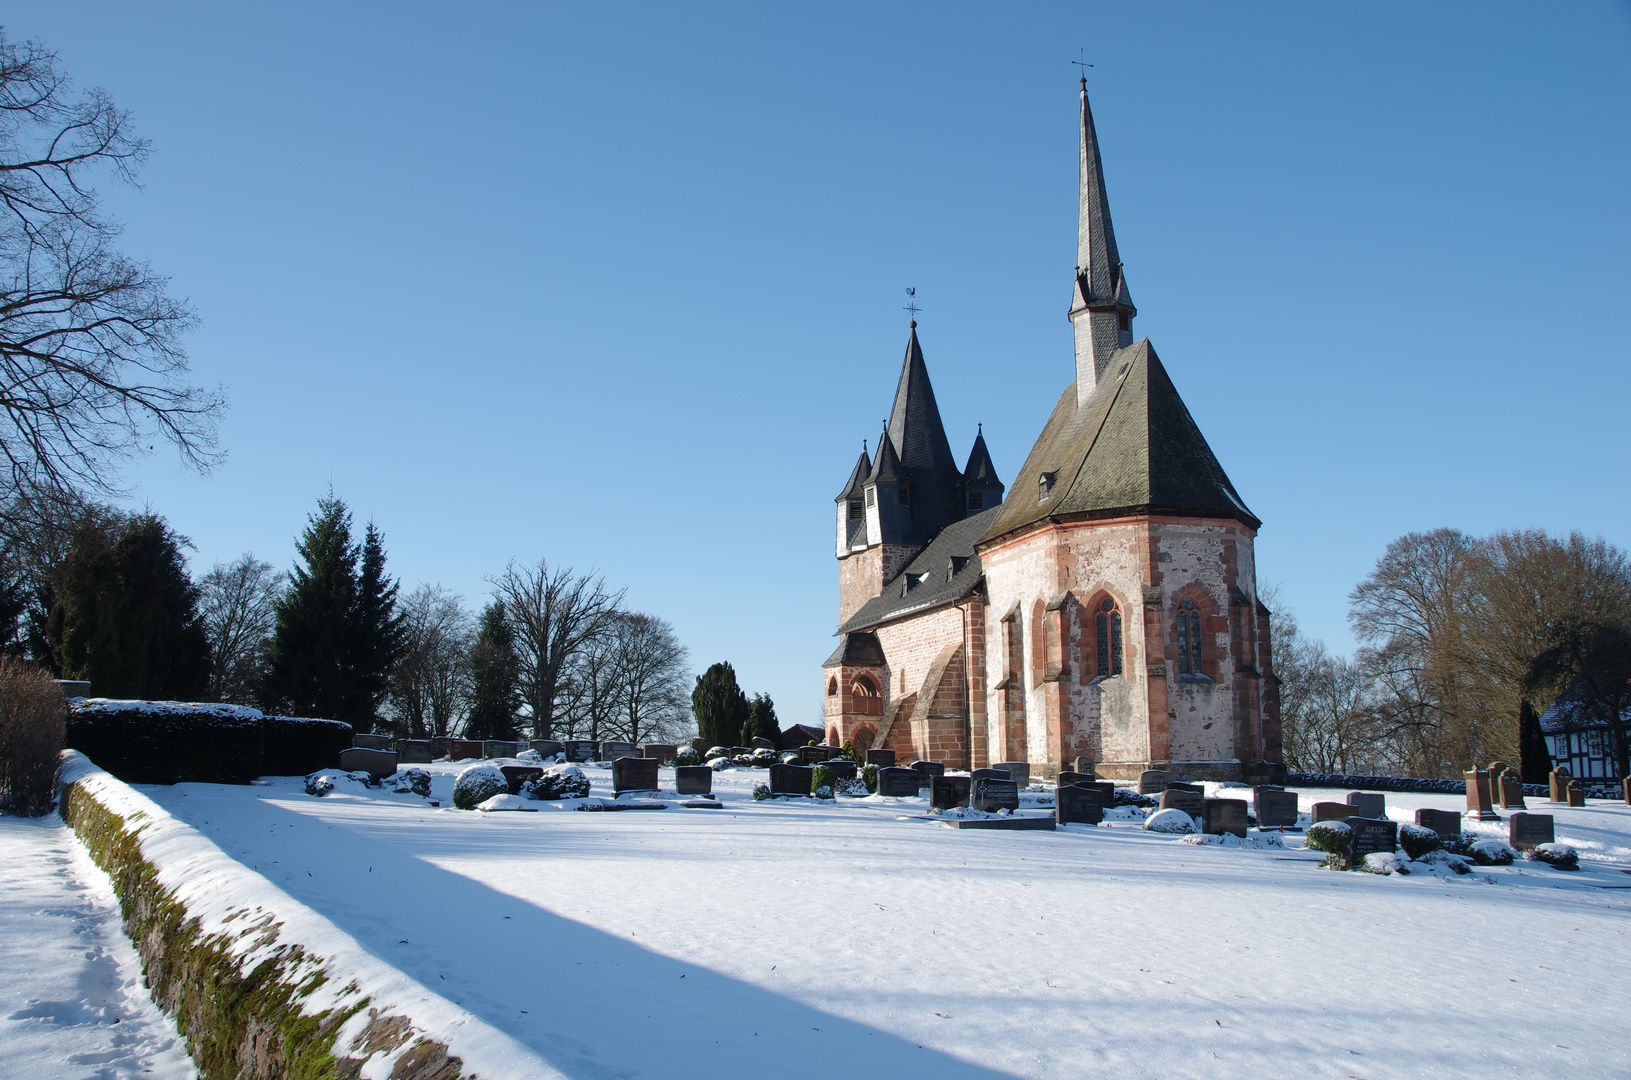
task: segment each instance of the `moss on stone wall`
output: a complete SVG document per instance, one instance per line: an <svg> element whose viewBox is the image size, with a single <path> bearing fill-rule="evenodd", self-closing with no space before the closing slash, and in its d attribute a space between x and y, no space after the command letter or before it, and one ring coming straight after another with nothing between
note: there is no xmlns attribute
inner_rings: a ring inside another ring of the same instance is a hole
<svg viewBox="0 0 1631 1080"><path fill-rule="evenodd" d="M368 1056L381 1050L400 1051L391 1075L398 1080L459 1080L461 1065L441 1044L422 1040L407 1048L412 1026L406 1018L370 1011L371 1019L345 1055L334 1046L340 1025L369 1004L365 997L343 1009L307 1014L301 1004L330 978L320 962L297 944L276 945L280 925L266 912L244 910L227 917L228 932L207 935L174 894L160 885L156 870L144 857L133 825L101 805L80 784L64 787L60 806L63 817L113 883L121 904L125 929L141 956L149 990L157 1004L174 1017L203 1080L277 1078L281 1080L354 1080ZM272 950L248 973L241 971L232 946L247 937Z"/></svg>

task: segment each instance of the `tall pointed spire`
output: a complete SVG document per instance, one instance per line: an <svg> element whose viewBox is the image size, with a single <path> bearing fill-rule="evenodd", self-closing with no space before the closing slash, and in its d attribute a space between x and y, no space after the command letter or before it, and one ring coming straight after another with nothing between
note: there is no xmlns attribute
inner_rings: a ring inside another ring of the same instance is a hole
<svg viewBox="0 0 1631 1080"><path fill-rule="evenodd" d="M914 319L910 325L909 338L888 426L888 436L902 464L911 469L948 470L954 475L958 472L945 432L916 331L917 324Z"/></svg>
<svg viewBox="0 0 1631 1080"><path fill-rule="evenodd" d="M1084 77L1081 83L1079 229L1076 277L1069 317L1074 324L1078 403L1085 402L1107 366L1111 352L1132 343L1131 322L1137 311L1129 296L1115 239L1104 180L1103 167Z"/></svg>

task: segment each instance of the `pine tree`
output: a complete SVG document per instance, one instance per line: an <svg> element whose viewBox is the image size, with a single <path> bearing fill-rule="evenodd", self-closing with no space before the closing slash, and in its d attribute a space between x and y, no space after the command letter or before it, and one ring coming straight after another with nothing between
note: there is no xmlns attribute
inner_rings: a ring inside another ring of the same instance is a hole
<svg viewBox="0 0 1631 1080"><path fill-rule="evenodd" d="M1519 728L1520 774L1521 782L1527 784L1546 785L1552 766L1551 756L1534 707L1525 697L1520 703Z"/></svg>
<svg viewBox="0 0 1631 1080"><path fill-rule="evenodd" d="M693 710L700 737L710 745L732 746L741 733L749 714L749 702L737 682L733 668L727 661L711 665L698 679L692 695Z"/></svg>
<svg viewBox="0 0 1631 1080"><path fill-rule="evenodd" d="M482 611L477 637L471 653L472 690L464 737L472 739L515 739L514 719L519 699L519 661L516 653L514 632L507 619L503 602L495 600Z"/></svg>
<svg viewBox="0 0 1631 1080"><path fill-rule="evenodd" d="M385 574L385 555L382 535L371 521L366 529L360 557L356 606L353 613L350 664L352 681L349 695L348 716L341 716L361 731L371 730L390 688L390 675L404 647L404 628L395 608L400 585Z"/></svg>
<svg viewBox="0 0 1631 1080"><path fill-rule="evenodd" d="M164 700L197 700L206 694L209 674L209 647L199 609L199 591L187 574L180 547L185 543L156 515L146 514L115 522L86 519L76 534L73 545L55 575L55 602L46 628L54 666L67 678L89 680L98 696Z"/></svg>
<svg viewBox="0 0 1631 1080"><path fill-rule="evenodd" d="M749 704L749 715L743 727L742 738L744 745L751 745L752 739L756 737L769 740L773 745L778 742L780 733L779 723L771 696L764 693L755 693Z"/></svg>
<svg viewBox="0 0 1631 1080"><path fill-rule="evenodd" d="M342 501L331 494L320 502L296 548L300 564L292 571L289 589L276 606L276 627L270 645L266 678L262 696L267 707L290 714L353 721L352 642L358 595L356 565L358 553L350 538L350 515Z"/></svg>

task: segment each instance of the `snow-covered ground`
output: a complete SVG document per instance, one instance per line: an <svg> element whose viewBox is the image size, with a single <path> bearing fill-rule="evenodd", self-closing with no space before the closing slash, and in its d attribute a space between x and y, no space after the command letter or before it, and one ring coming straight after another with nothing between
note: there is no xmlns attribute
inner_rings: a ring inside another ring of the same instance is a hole
<svg viewBox="0 0 1631 1080"><path fill-rule="evenodd" d="M197 1075L171 1020L156 1008L145 989L139 959L120 927L119 906L108 879L55 814L40 819L0 818L0 985L0 1075L31 1080L188 1080Z"/></svg>
<svg viewBox="0 0 1631 1080"><path fill-rule="evenodd" d="M603 813L476 813L450 809L454 766L432 765L441 806L344 781L326 798L306 796L298 779L272 779L250 787L142 787L146 794L355 937L369 951L535 1050L571 1078L965 1077L1093 1075L1107 1070L1171 1077L1631 1076L1631 1042L1624 1035L1631 976L1631 807L1595 802L1582 810L1533 805L1557 818L1559 839L1580 849L1586 869L1570 875L1533 862L1450 878L1325 872L1291 835L1283 848L1198 847L1124 823L1047 832L957 831L924 819L924 799L752 802L762 771L735 768L715 778L725 808ZM1406 821L1417 806L1459 809L1456 796L1387 794L1389 813ZM610 793L610 771L590 768L596 793ZM1342 792L1303 791L1303 807ZM1501 837L1505 825L1468 826Z"/></svg>

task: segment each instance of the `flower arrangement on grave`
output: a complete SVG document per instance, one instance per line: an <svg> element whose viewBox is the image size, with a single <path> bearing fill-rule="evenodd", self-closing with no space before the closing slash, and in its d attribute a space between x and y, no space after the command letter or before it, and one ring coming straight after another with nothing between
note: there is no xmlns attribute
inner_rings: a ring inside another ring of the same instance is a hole
<svg viewBox="0 0 1631 1080"><path fill-rule="evenodd" d="M1326 853L1327 857L1320 865L1326 868L1336 870L1350 869L1349 854L1354 832L1347 823L1340 821L1322 821L1310 826L1307 832L1305 844L1307 848Z"/></svg>
<svg viewBox="0 0 1631 1080"><path fill-rule="evenodd" d="M761 783L754 786L752 790L752 796L755 801L765 801L774 798L767 783Z"/></svg>

